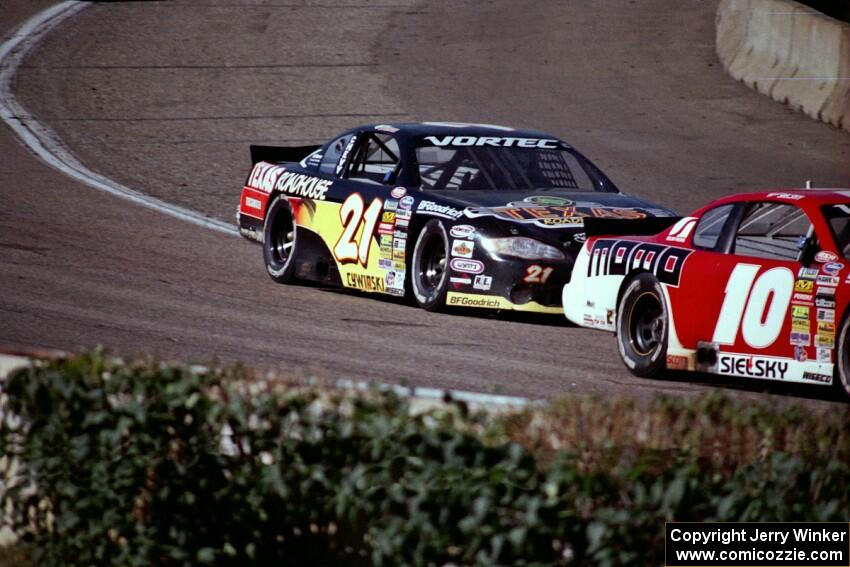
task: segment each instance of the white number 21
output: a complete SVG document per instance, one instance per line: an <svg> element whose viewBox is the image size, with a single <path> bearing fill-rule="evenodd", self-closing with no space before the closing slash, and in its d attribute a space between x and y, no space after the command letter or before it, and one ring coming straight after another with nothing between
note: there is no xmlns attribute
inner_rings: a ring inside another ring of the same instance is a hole
<svg viewBox="0 0 850 567"><path fill-rule="evenodd" d="M738 264L734 268L725 288L725 296L713 337L713 342L723 345L734 345L740 328L744 340L750 347L758 349L767 347L774 343L782 329L783 320L789 306L794 283L794 276L790 269L780 267L769 269L756 279L756 275L760 267L756 265Z"/></svg>

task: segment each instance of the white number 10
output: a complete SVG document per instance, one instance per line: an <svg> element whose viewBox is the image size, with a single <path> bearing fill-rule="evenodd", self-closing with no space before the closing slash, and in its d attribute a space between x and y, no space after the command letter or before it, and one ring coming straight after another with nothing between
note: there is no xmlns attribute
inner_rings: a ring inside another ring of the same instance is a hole
<svg viewBox="0 0 850 567"><path fill-rule="evenodd" d="M756 265L740 264L735 266L725 288L725 297L713 336L713 342L723 345L734 345L740 328L745 342L752 348L765 348L774 343L782 329L783 320L789 306L794 283L794 274L787 268L774 268L766 271L756 281L756 275L760 267Z"/></svg>

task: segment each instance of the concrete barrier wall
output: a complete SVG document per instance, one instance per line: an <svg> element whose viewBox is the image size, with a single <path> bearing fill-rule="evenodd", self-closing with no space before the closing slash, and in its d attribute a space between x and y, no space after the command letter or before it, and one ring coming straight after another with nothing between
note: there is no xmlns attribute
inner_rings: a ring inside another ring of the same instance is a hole
<svg viewBox="0 0 850 567"><path fill-rule="evenodd" d="M805 113L811 117L850 131L850 25L831 18L791 0L720 0L716 21L716 44L718 57L730 75L758 91Z"/></svg>

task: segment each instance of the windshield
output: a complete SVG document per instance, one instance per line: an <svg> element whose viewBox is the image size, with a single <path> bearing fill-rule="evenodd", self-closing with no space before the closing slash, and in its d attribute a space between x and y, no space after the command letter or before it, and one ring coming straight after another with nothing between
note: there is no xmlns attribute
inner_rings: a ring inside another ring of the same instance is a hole
<svg viewBox="0 0 850 567"><path fill-rule="evenodd" d="M579 155L564 147L556 140L544 140L522 139L541 143L536 147L510 147L490 145L444 146L427 145L427 137L416 150L421 186L425 190L457 190L464 191L497 190L528 190L617 191L593 171L593 167ZM469 138L473 140L487 140L487 138ZM559 147L547 147L545 142Z"/></svg>
<svg viewBox="0 0 850 567"><path fill-rule="evenodd" d="M837 204L823 207L824 215L828 222L839 250L845 259L850 259L850 204Z"/></svg>

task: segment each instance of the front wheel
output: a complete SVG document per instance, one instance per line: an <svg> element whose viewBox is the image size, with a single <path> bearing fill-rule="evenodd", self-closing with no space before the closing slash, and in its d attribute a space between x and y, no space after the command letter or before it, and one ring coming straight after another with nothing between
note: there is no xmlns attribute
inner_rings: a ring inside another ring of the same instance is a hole
<svg viewBox="0 0 850 567"><path fill-rule="evenodd" d="M665 367L666 362L668 314L661 285L653 275L642 273L629 282L619 302L617 313L617 338L619 351L624 363L633 374L642 377L652 377L658 375Z"/></svg>
<svg viewBox="0 0 850 567"><path fill-rule="evenodd" d="M439 220L433 219L426 223L417 238L413 253L411 275L411 285L414 298L418 306L429 311L438 311L444 308L448 286L448 274L449 240L444 226Z"/></svg>
<svg viewBox="0 0 850 567"><path fill-rule="evenodd" d="M272 279L279 283L291 283L295 278L295 260L297 244L296 231L292 209L287 198L282 196L277 196L269 207L264 226L263 253L267 272Z"/></svg>

